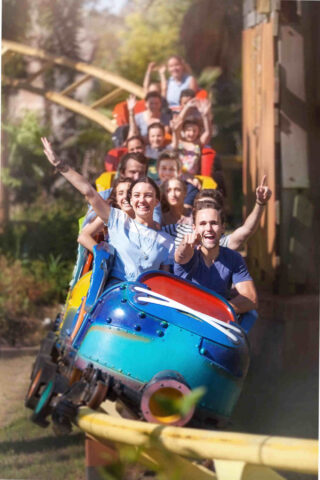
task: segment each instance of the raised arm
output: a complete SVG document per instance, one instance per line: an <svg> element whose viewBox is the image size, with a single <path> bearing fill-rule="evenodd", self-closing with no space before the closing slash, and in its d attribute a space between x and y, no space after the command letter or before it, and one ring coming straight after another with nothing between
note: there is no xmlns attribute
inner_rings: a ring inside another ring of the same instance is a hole
<svg viewBox="0 0 320 480"><path fill-rule="evenodd" d="M195 91L193 92L197 92L198 88L197 79L196 81L195 77L191 76L190 81L189 88L193 90Z"/></svg>
<svg viewBox="0 0 320 480"><path fill-rule="evenodd" d="M133 136L139 135L140 133L137 125L135 119L134 109L136 104L136 99L135 95L131 94L127 100L127 104L129 116L129 130L127 138L131 138Z"/></svg>
<svg viewBox="0 0 320 480"><path fill-rule="evenodd" d="M96 235L102 231L103 231L104 226L104 222L100 217L96 217L93 221L85 226L81 231L78 237L78 241L79 243L90 251L93 252L93 247L98 244L94 238L95 234Z"/></svg>
<svg viewBox="0 0 320 480"><path fill-rule="evenodd" d="M150 84L151 76L152 71L154 71L156 67L156 63L154 62L150 62L148 65L144 78L143 84L144 94L146 95L148 92L148 88Z"/></svg>
<svg viewBox="0 0 320 480"><path fill-rule="evenodd" d="M57 158L53 150L49 141L45 138L41 138L42 143L44 148L44 152L49 162L86 198L87 202L91 204L97 215L101 217L105 223L107 223L110 211L110 207L107 202L105 202L94 188L84 177L74 170L67 164L61 160Z"/></svg>
<svg viewBox="0 0 320 480"><path fill-rule="evenodd" d="M249 280L242 282L235 284L235 291L237 292L236 296L232 298L229 302L233 307L237 314L244 313L250 310L257 309L258 305L258 301L257 294L254 284L253 280Z"/></svg>
<svg viewBox="0 0 320 480"><path fill-rule="evenodd" d="M227 247L234 250L238 250L257 230L266 205L272 195L272 191L270 189L267 185L267 177L268 176L264 175L260 185L256 188L256 203L252 211L246 219L243 225L230 234Z"/></svg>
<svg viewBox="0 0 320 480"><path fill-rule="evenodd" d="M208 144L210 142L212 134L211 108L211 103L209 99L200 99L202 100L198 100L197 105L199 111L200 111L203 123L204 129L203 133L201 135L200 140L201 146Z"/></svg>
<svg viewBox="0 0 320 480"><path fill-rule="evenodd" d="M176 263L181 264L185 264L190 261L194 254L194 250L195 246L199 245L201 241L201 235L193 231L192 233L185 235L184 238L175 251L174 259Z"/></svg>
<svg viewBox="0 0 320 480"><path fill-rule="evenodd" d="M165 98L166 98L167 92L167 84L166 71L166 67L165 65L161 65L158 69L160 81L161 91L161 96Z"/></svg>
<svg viewBox="0 0 320 480"><path fill-rule="evenodd" d="M172 132L172 138L171 145L174 150L177 150L179 145L179 141L181 136L181 127L180 123L179 126L176 118L172 118L171 122L170 120L170 125Z"/></svg>

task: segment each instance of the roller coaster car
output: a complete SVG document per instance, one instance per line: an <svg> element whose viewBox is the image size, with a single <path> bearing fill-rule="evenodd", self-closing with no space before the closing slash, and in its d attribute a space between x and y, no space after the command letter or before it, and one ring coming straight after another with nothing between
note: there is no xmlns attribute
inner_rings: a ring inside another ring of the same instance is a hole
<svg viewBox="0 0 320 480"><path fill-rule="evenodd" d="M95 247L93 270L80 277L68 296L64 314L59 317L54 327L42 344L31 374L31 381L25 405L34 410L32 420L43 426L48 425L47 417L51 414L55 427L61 430L69 430L78 406L86 404L95 409L106 399L117 400L136 418L169 425L214 425L221 426L228 421L239 396L249 365L249 349L247 333L256 319L256 312L248 312L239 320L226 300L208 290L164 272L154 271L142 274L136 282L127 282L105 287L107 276L112 264L113 254L108 244L102 243ZM207 391L196 407L191 408L188 414L170 413L163 407L160 396L176 401L200 385Z"/></svg>

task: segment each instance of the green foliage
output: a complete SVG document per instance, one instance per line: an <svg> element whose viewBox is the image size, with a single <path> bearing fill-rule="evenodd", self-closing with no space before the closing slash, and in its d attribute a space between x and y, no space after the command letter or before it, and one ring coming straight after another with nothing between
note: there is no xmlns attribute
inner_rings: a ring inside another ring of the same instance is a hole
<svg viewBox="0 0 320 480"><path fill-rule="evenodd" d="M25 342L39 327L39 316L42 310L42 305L54 304L64 301L67 291L68 283L71 277L73 263L63 261L60 256L56 257L51 254L47 260L43 258L32 261L28 259L19 260L0 256L0 339L14 345L18 342Z"/></svg>
<svg viewBox="0 0 320 480"><path fill-rule="evenodd" d="M133 12L128 14L125 19L125 28L120 33L120 37L122 41L118 54L119 54L118 67L121 73L126 77L141 84L148 64L149 62L154 61L158 63L163 63L172 54L183 54L183 49L180 40L180 28L184 15L191 4L193 0L179 0L179 2L168 2L164 0L155 0L151 2L148 0L134 0Z"/></svg>
<svg viewBox="0 0 320 480"><path fill-rule="evenodd" d="M201 399L205 393L205 388L201 387L195 389L189 394L176 399L171 399L164 395L160 392L155 394L154 397L155 402L157 402L163 411L167 415L175 415L177 414L183 417L185 417L190 411Z"/></svg>
<svg viewBox="0 0 320 480"><path fill-rule="evenodd" d="M3 181L11 190L11 199L14 204L23 201L30 204L40 194L47 184L47 178L50 177L50 169L47 162L44 161L43 152L40 141L40 137L46 135L46 128L42 126L35 112L25 111L23 117L17 121L5 124L3 128L7 135L9 148L7 159L7 166L4 170Z"/></svg>

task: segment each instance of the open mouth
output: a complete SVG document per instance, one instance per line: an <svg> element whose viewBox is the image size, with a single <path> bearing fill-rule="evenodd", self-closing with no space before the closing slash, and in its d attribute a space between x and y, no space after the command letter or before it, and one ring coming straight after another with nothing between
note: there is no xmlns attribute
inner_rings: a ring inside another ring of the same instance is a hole
<svg viewBox="0 0 320 480"><path fill-rule="evenodd" d="M208 241L212 241L215 240L216 236L213 234L207 234L203 235L203 238Z"/></svg>

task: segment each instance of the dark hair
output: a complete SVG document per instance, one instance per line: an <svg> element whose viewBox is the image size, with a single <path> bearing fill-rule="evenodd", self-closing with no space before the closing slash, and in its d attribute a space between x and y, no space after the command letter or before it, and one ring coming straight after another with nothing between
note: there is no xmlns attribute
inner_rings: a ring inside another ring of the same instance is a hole
<svg viewBox="0 0 320 480"><path fill-rule="evenodd" d="M194 98L196 94L194 90L192 89L185 89L181 91L180 95L179 102L181 102L181 99L184 97L189 97Z"/></svg>
<svg viewBox="0 0 320 480"><path fill-rule="evenodd" d="M119 208L121 207L117 204L116 195L117 191L117 187L122 183L130 183L130 187L133 182L133 181L131 178L127 177L123 178L119 177L114 181L112 188L109 198L107 199L107 203L111 206L115 208Z"/></svg>
<svg viewBox="0 0 320 480"><path fill-rule="evenodd" d="M208 201L201 201L196 203L194 208L193 211L193 220L195 224L197 214L200 210L207 209L212 209L216 210L219 214L221 222L223 225L225 222L225 214L223 206L217 202L213 201L215 200L212 200Z"/></svg>
<svg viewBox="0 0 320 480"><path fill-rule="evenodd" d="M182 126L182 130L184 130L186 129L188 125L196 125L199 129L199 136L200 134L201 126L200 122L197 118L193 117L195 118L189 118L184 121L183 120Z"/></svg>
<svg viewBox="0 0 320 480"><path fill-rule="evenodd" d="M141 183L145 183L149 184L154 188L156 195L157 200L161 201L160 200L160 190L158 186L153 179L147 176L144 176L132 182L132 183L128 191L128 200L130 200L131 199L132 191L136 184Z"/></svg>
<svg viewBox="0 0 320 480"><path fill-rule="evenodd" d="M156 162L156 168L158 172L160 164L163 160L173 160L176 162L178 171L181 171L182 167L182 163L178 156L178 154L177 150L164 150L159 156Z"/></svg>
<svg viewBox="0 0 320 480"><path fill-rule="evenodd" d="M133 140L138 140L143 144L141 145L145 146L145 143L142 137L138 135L134 135L126 139L126 142L125 143L127 147L129 145L127 144Z"/></svg>
<svg viewBox="0 0 320 480"><path fill-rule="evenodd" d="M224 199L223 195L221 191L216 189L203 189L198 192L194 199L194 206L195 206L197 202L203 202L206 200L201 200L205 198L209 198L211 199L206 201L210 201L212 200L221 206L221 208L224 208Z"/></svg>
<svg viewBox="0 0 320 480"><path fill-rule="evenodd" d="M178 178L173 178L165 181L160 185L161 201L161 210L164 214L170 210L170 205L167 199L166 194L166 190L170 181L175 180L179 182L184 192L185 196L187 192L187 187L185 182L182 179Z"/></svg>
<svg viewBox="0 0 320 480"><path fill-rule="evenodd" d="M150 93L149 91L145 97L145 101L147 102L150 98L158 98L160 101L161 103L162 99L160 93L156 91L151 91Z"/></svg>
<svg viewBox="0 0 320 480"><path fill-rule="evenodd" d="M163 134L165 134L165 129L163 124L159 122L154 122L149 125L147 131L149 135L150 130L154 128L158 128L162 130Z"/></svg>
<svg viewBox="0 0 320 480"><path fill-rule="evenodd" d="M145 166L146 171L147 171L148 165L148 160L142 153L138 152L130 152L132 153L127 153L122 156L119 165L118 169L121 174L125 171L127 164L129 160L134 160Z"/></svg>

